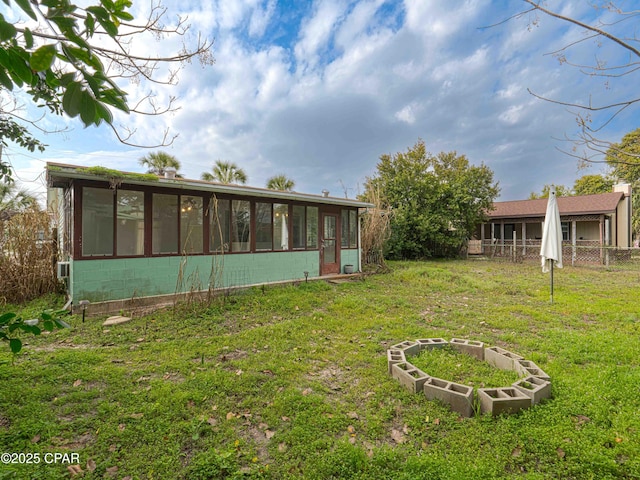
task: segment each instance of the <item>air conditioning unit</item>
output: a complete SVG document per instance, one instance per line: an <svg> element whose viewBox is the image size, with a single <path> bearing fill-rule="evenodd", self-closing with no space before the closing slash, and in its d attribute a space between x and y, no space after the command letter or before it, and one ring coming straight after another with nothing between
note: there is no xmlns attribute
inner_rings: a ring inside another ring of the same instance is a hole
<svg viewBox="0 0 640 480"><path fill-rule="evenodd" d="M57 278L59 279L68 278L70 274L70 263L68 262L57 262Z"/></svg>

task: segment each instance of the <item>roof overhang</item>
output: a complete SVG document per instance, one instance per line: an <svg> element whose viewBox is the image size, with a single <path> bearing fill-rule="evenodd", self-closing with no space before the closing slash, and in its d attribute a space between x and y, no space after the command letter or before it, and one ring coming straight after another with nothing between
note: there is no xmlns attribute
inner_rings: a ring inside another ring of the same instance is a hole
<svg viewBox="0 0 640 480"><path fill-rule="evenodd" d="M117 178L122 184L129 186L151 186L161 189L172 189L207 192L215 194L245 196L275 200L292 201L359 208L373 208L373 204L352 199L309 194L244 186L224 184L199 180L176 178L175 179L158 177L151 181L142 174L116 171L120 174ZM110 182L114 179L106 173L98 174L92 171L90 167L86 167L47 162L47 182L50 187L65 187L70 185L72 180L84 180Z"/></svg>

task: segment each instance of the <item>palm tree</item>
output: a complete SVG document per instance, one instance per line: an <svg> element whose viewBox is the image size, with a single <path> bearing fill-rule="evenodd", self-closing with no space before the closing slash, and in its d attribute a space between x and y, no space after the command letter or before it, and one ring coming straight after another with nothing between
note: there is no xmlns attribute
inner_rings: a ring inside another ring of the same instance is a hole
<svg viewBox="0 0 640 480"><path fill-rule="evenodd" d="M0 220L5 220L9 218L14 214L28 209L32 207L38 207L37 199L24 190L17 190L14 184L0 183Z"/></svg>
<svg viewBox="0 0 640 480"><path fill-rule="evenodd" d="M172 168L177 171L181 168L181 164L174 156L162 151L156 151L148 154L139 159L140 165L148 167L148 172L160 176L164 176L166 169ZM181 175L176 174L176 177L181 177Z"/></svg>
<svg viewBox="0 0 640 480"><path fill-rule="evenodd" d="M282 174L269 178L266 184L266 188L274 190L285 191L292 191L295 185L294 181L283 174Z"/></svg>
<svg viewBox="0 0 640 480"><path fill-rule="evenodd" d="M238 167L235 163L228 162L220 160L217 160L212 168L213 173L203 172L200 179L207 181L214 181L225 184L246 184L247 180L247 176L243 169Z"/></svg>

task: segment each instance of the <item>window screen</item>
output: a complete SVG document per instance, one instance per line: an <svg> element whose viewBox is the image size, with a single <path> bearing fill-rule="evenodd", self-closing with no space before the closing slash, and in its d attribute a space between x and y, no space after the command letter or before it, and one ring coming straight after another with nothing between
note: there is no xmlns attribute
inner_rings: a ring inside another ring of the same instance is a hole
<svg viewBox="0 0 640 480"><path fill-rule="evenodd" d="M114 191L110 189L103 189L84 187L82 190L82 256L112 256L114 252L114 208L113 199Z"/></svg>
<svg viewBox="0 0 640 480"><path fill-rule="evenodd" d="M139 191L118 190L116 203L117 217L116 227L117 233L117 255L124 256L144 255L144 193Z"/></svg>
<svg viewBox="0 0 640 480"><path fill-rule="evenodd" d="M180 211L181 216L180 227L181 251L187 253L203 253L203 199L199 196L187 196L185 195L181 197L181 204Z"/></svg>
<svg viewBox="0 0 640 480"><path fill-rule="evenodd" d="M153 205L152 210L152 215L153 219L152 224L152 250L153 254L178 254L178 195L157 194L153 194L152 201Z"/></svg>

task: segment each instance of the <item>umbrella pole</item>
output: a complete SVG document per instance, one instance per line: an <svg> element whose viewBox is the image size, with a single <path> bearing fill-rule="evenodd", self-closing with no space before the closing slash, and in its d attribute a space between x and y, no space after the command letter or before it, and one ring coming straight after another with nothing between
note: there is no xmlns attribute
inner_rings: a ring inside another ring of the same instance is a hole
<svg viewBox="0 0 640 480"><path fill-rule="evenodd" d="M551 259L549 259L550 265L550 303L553 304L553 284L554 286L553 277L553 271L554 261Z"/></svg>

